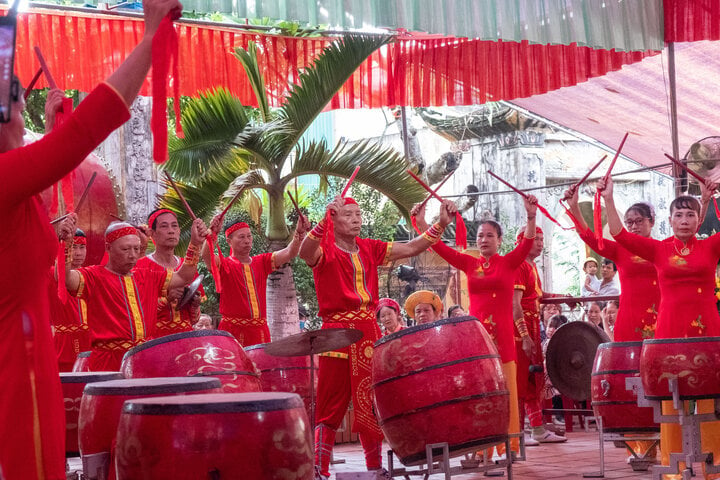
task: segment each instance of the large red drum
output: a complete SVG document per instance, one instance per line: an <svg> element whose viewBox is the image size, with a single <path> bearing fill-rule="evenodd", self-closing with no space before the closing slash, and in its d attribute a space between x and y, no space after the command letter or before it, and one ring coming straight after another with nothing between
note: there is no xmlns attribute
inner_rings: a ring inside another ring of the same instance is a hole
<svg viewBox="0 0 720 480"><path fill-rule="evenodd" d="M720 397L720 337L699 337L693 338L651 339L644 341L641 354L641 365L640 372L643 386L646 397L653 400L672 399L672 394L669 389L669 379L676 379L678 383L679 397L683 399L704 399Z"/></svg>
<svg viewBox="0 0 720 480"><path fill-rule="evenodd" d="M79 432L78 428L80 407L84 389L87 384L95 382L100 382L119 379L123 378L119 372L61 372L60 377L64 400L64 404L66 421L66 455L71 456L75 456L79 455Z"/></svg>
<svg viewBox="0 0 720 480"><path fill-rule="evenodd" d="M195 377L217 378L221 383L221 391L225 393L233 393L258 392L263 390L261 383L259 374L253 371L240 371L229 370L225 371L211 371L195 374Z"/></svg>
<svg viewBox="0 0 720 480"><path fill-rule="evenodd" d="M182 480L214 479L273 480L289 479L312 480L314 475L310 425L301 399L296 394L272 392L233 394L204 394L181 397L163 397L127 401L123 409L117 434L116 465L119 480L167 479Z"/></svg>
<svg viewBox="0 0 720 480"><path fill-rule="evenodd" d="M90 384L86 386L82 399L79 416L79 441L80 453L82 457L103 453L107 453L110 461L108 467L113 463L110 455L113 449L118 425L124 401L138 398L220 392L220 381L214 378L164 377L161 378L147 378L114 380ZM109 474L108 479L115 479L114 468L108 468Z"/></svg>
<svg viewBox="0 0 720 480"><path fill-rule="evenodd" d="M72 372L90 372L89 366L90 362L89 363L90 356L92 352L90 351L79 352L74 363L72 370Z"/></svg>
<svg viewBox="0 0 720 480"><path fill-rule="evenodd" d="M263 391L273 391L297 393L304 401L309 416L311 397L311 381L310 360L309 356L281 357L270 355L265 351L266 344L259 344L245 347L245 351L260 373L260 379ZM317 356L316 363L315 387L317 387Z"/></svg>
<svg viewBox="0 0 720 480"><path fill-rule="evenodd" d="M247 356L239 343L230 333L218 330L203 330L173 334L148 341L131 349L125 354L121 366L121 371L126 378L138 378L207 375L213 375L224 372L243 373L251 380L237 385L247 391L260 391L261 387L254 365Z"/></svg>
<svg viewBox="0 0 720 480"><path fill-rule="evenodd" d="M389 444L404 465L420 464L426 459L425 448L426 444L447 442L450 450L455 455L477 449L480 445L501 443L507 438L509 421L509 395L503 375L500 357L491 339L482 325L473 317L457 317L412 327L384 337L375 343L372 367L372 379L378 420Z"/></svg>
<svg viewBox="0 0 720 480"><path fill-rule="evenodd" d="M600 344L596 352L591 381L591 388L592 406L596 416L602 417L603 431L608 432L636 432L659 431L659 426L654 420L652 407L638 407L636 394L631 390L626 390L626 378L640 377L640 354L643 342L637 342L617 342Z"/></svg>

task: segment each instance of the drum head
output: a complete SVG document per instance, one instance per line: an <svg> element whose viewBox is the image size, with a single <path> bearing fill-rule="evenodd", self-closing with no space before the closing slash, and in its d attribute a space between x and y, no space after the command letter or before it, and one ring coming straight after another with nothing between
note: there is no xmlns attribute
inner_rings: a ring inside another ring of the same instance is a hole
<svg viewBox="0 0 720 480"><path fill-rule="evenodd" d="M599 345L610 341L606 333L587 321L574 321L566 324L557 329L549 341L546 353L546 368L553 386L562 394L577 401L583 401L590 398L592 369L596 351Z"/></svg>

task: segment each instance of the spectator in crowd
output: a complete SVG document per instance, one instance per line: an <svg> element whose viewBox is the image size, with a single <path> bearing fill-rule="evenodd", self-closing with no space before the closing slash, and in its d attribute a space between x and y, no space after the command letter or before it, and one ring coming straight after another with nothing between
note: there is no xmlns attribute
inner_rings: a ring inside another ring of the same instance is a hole
<svg viewBox="0 0 720 480"><path fill-rule="evenodd" d="M446 315L450 318L455 317L459 317L468 315L466 311L463 309L461 305L454 305L448 308L448 315Z"/></svg>
<svg viewBox="0 0 720 480"><path fill-rule="evenodd" d="M386 335L398 332L406 327L404 322L400 314L400 305L394 300L390 298L383 298L378 301L378 306L376 310L376 316L378 321L383 328Z"/></svg>
<svg viewBox="0 0 720 480"><path fill-rule="evenodd" d="M598 295L620 295L620 284L617 277L617 266L611 259L606 258L601 262L603 263L601 271L601 279L600 286L598 290Z"/></svg>
<svg viewBox="0 0 720 480"><path fill-rule="evenodd" d="M597 276L598 268L598 263L596 259L591 257L587 257L583 264L583 272L585 273L585 277L583 285L581 288L581 296L585 297L599 294L600 283L601 283Z"/></svg>
<svg viewBox="0 0 720 480"><path fill-rule="evenodd" d="M418 325L429 323L439 320L443 311L443 305L442 301L438 295L428 290L420 290L412 294L406 299L405 306L406 313L409 317L414 319Z"/></svg>

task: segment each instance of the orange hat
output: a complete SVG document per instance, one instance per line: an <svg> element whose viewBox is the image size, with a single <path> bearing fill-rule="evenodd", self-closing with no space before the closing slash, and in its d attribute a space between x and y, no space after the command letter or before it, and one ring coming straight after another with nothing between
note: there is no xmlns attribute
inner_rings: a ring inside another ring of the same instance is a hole
<svg viewBox="0 0 720 480"><path fill-rule="evenodd" d="M428 290L419 290L410 295L406 300L405 305L406 314L411 318L415 319L415 309L418 304L428 304L432 305L435 312L439 315L443 310L443 305L442 301L438 295Z"/></svg>

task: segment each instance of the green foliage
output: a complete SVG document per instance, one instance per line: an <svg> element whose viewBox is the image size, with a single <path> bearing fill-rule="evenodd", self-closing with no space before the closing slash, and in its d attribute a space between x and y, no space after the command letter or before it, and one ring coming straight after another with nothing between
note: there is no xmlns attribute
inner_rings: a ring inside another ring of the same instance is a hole
<svg viewBox="0 0 720 480"><path fill-rule="evenodd" d="M27 129L37 133L45 133L45 105L49 88L43 89L34 89L29 95L26 101L26 106L23 115ZM74 107L77 107L80 101L80 92L77 90L65 90L66 96L72 98Z"/></svg>

